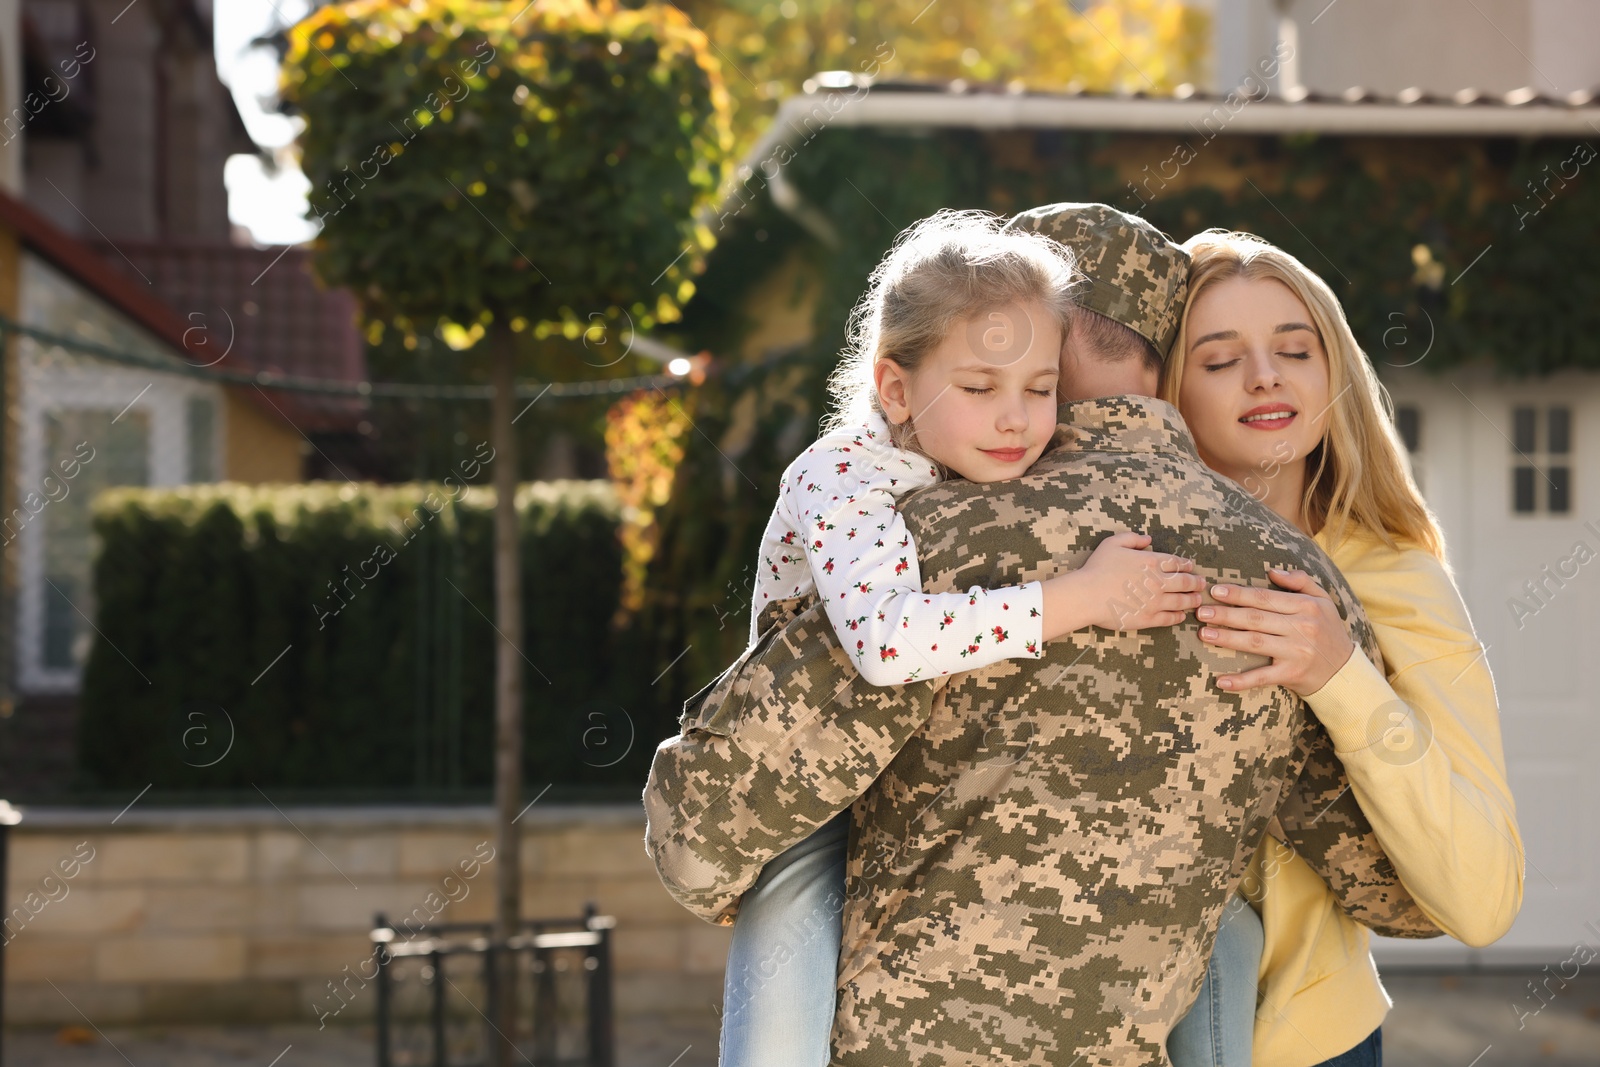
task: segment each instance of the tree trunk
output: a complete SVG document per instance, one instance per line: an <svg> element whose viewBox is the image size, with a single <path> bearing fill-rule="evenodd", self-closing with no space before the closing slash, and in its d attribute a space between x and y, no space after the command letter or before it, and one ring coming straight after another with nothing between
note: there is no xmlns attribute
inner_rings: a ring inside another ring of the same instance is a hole
<svg viewBox="0 0 1600 1067"><path fill-rule="evenodd" d="M522 712L523 707L521 577L515 497L518 470L515 431L515 338L507 324L496 321L490 330L493 387L491 433L495 455L493 481L496 492L494 566L496 624L497 628L495 706L496 899L494 939L499 942L516 934L520 923L520 841L514 821L519 815L523 743ZM510 952L501 952L497 961L495 999L491 1012L495 1025L503 1038L492 1060L500 1067L511 1067L515 1034L515 972Z"/></svg>

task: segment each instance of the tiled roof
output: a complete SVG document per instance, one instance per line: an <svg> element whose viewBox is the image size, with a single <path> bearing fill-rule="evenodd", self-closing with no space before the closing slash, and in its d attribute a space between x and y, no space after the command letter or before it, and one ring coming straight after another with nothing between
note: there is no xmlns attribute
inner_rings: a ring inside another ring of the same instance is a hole
<svg viewBox="0 0 1600 1067"><path fill-rule="evenodd" d="M784 100L773 122L746 162L763 160L776 143L808 139L827 126L1095 129L1129 133L1204 130L1205 135L1256 136L1303 132L1351 136L1532 137L1590 137L1600 130L1600 99L1593 90L1557 96L1526 89L1494 94L1468 89L1448 95L1431 94L1415 88L1387 96L1356 87L1337 93L1294 92L1288 97L1255 85L1226 93L1202 91L1185 84L1169 95L1091 92L1073 86L1051 91L1030 89L1018 82L999 84L955 81L897 80L876 82L846 70L817 73L804 84L805 92Z"/></svg>
<svg viewBox="0 0 1600 1067"><path fill-rule="evenodd" d="M1090 91L1076 85L1051 90L1029 89L1019 82L1001 83L971 82L963 79L945 80L904 79L875 81L849 71L824 71L805 82L804 93L867 88L877 92L914 93L942 93L950 95L997 95L1051 99L1086 99L1112 101L1220 102L1240 98L1286 106L1321 104L1408 107L1419 105L1516 108L1547 107L1579 109L1600 106L1600 87L1563 94L1548 94L1527 86L1499 94L1472 88L1441 94L1414 87L1389 95L1356 85L1335 93L1297 89L1286 96L1271 92L1252 92L1246 87L1221 92L1201 90L1190 84L1179 85L1171 94L1153 94L1141 90L1125 93Z"/></svg>
<svg viewBox="0 0 1600 1067"><path fill-rule="evenodd" d="M108 262L121 263L118 252L145 277L164 302L183 313L192 326L203 326L210 359L228 351L219 368L357 383L366 379L364 344L356 321L357 303L350 291L323 289L312 276L308 248L253 248L211 244L118 241L116 252L106 250ZM331 397L283 393L273 399L304 432L350 429L361 417L365 405L359 397Z"/></svg>
<svg viewBox="0 0 1600 1067"><path fill-rule="evenodd" d="M16 198L0 189L0 225L10 229L20 243L48 261L95 295L180 353L192 354L189 346L191 325L176 310L128 272L115 269L94 249L60 229ZM248 401L275 420L284 418L252 390L242 390Z"/></svg>

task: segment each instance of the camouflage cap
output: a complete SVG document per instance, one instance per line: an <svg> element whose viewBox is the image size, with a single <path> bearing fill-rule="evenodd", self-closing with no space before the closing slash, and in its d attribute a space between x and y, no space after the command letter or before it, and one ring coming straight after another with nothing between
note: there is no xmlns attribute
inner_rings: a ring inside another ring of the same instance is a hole
<svg viewBox="0 0 1600 1067"><path fill-rule="evenodd" d="M1077 296L1080 304L1132 329L1150 341L1164 358L1173 342L1188 290L1189 255L1146 220L1100 203L1059 203L1034 208L1010 219L1005 229L1020 228L1044 233L1071 249L1088 280Z"/></svg>

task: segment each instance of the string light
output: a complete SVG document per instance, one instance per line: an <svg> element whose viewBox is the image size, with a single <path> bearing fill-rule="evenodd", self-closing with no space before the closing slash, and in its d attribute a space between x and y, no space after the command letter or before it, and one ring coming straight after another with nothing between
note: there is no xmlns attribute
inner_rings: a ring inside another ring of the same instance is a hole
<svg viewBox="0 0 1600 1067"><path fill-rule="evenodd" d="M492 385L436 385L415 383L332 380L267 372L247 372L197 366L178 359L116 349L30 327L0 316L0 345L8 332L27 337L40 343L114 363L187 376L202 380L305 394L369 398L486 401L493 397ZM613 395L643 390L677 388L690 383L683 374L670 373L619 378L556 383L519 382L515 391L518 398L543 397L553 399Z"/></svg>

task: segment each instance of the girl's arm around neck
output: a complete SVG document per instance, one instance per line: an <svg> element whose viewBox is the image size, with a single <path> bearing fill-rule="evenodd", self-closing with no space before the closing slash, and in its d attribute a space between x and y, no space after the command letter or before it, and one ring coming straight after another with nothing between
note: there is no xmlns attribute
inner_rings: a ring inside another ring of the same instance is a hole
<svg viewBox="0 0 1600 1067"><path fill-rule="evenodd" d="M896 685L979 668L1010 658L1039 658L1042 654L1043 593L1039 582L990 590L975 587L962 593L925 593L915 548L897 505L899 496L937 481L937 473L928 459L891 446L881 436L871 437L863 429L827 434L790 466L780 490L780 506L800 533L801 547L835 632L862 676L873 685Z"/></svg>

